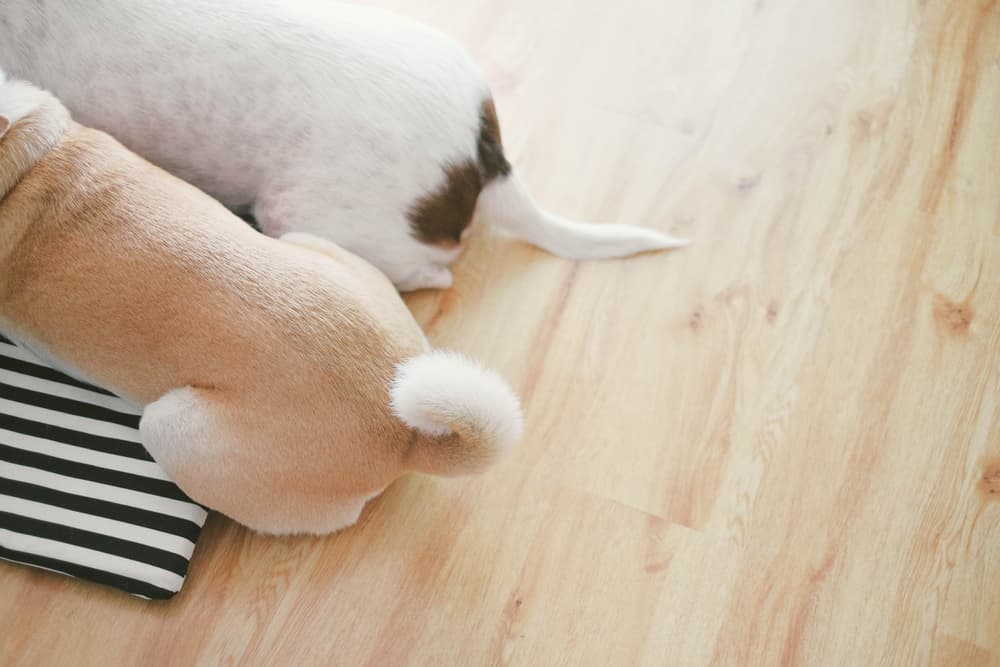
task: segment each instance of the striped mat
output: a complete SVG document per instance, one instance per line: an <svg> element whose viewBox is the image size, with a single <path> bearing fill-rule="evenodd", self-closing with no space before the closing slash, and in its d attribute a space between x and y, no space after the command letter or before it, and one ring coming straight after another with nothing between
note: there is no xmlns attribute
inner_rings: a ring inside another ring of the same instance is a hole
<svg viewBox="0 0 1000 667"><path fill-rule="evenodd" d="M181 588L196 541L207 514L204 509L182 494L139 443L138 425L141 411L131 404L99 388L78 381L52 369L24 349L0 336L0 559L21 563L116 587L143 598L169 599Z"/></svg>

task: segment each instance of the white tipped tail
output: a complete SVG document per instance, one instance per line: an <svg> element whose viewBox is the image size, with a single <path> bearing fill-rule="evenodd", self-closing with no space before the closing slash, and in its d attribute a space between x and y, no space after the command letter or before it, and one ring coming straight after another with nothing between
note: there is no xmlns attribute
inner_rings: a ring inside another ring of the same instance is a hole
<svg viewBox="0 0 1000 667"><path fill-rule="evenodd" d="M415 469L435 475L458 475L483 472L521 437L522 421L520 402L507 383L495 373L456 353L441 351L432 351L404 361L398 366L391 390L391 403L394 413L419 434L408 454L408 463Z"/></svg>
<svg viewBox="0 0 1000 667"><path fill-rule="evenodd" d="M516 174L512 173L490 181L478 196L477 209L484 220L519 238L559 256L574 259L589 259L622 257L648 251L680 247L688 244L687 240L673 237L648 229L629 225L607 224L589 224L567 220L549 213L539 207Z"/></svg>

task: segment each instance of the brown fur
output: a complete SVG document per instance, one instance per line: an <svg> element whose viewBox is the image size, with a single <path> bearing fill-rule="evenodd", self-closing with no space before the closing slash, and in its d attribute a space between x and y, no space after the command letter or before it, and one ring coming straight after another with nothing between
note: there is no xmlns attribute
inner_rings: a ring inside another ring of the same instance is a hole
<svg viewBox="0 0 1000 667"><path fill-rule="evenodd" d="M136 156L105 134L72 123L62 106L52 99L11 127L0 144L0 330L50 355L84 376L148 408L142 434L183 431L184 448L162 451L145 444L187 494L253 527L271 532L325 532L353 523L364 502L421 459L410 451L428 438L407 428L389 409L389 386L397 363L426 350L424 336L389 281L366 262L332 244L308 237L279 241L257 234L213 199ZM160 414L158 398L177 390L183 415ZM449 444L459 436L432 439Z"/></svg>
<svg viewBox="0 0 1000 667"><path fill-rule="evenodd" d="M499 126L493 101L489 99L482 103L480 115L480 127L477 145L477 159L444 166L445 180L441 187L417 201L411 208L409 215L414 236L424 243L446 246L455 246L461 242L463 232L472 221L478 196L484 186L492 179L510 174L511 166L504 156Z"/></svg>
<svg viewBox="0 0 1000 667"><path fill-rule="evenodd" d="M488 99L482 103L480 115L480 133L478 143L478 159L484 185L491 180L499 176L508 176L511 171L511 166L504 155L499 124L493 99Z"/></svg>
<svg viewBox="0 0 1000 667"><path fill-rule="evenodd" d="M417 238L425 243L451 246L460 244L462 233L471 221L481 186L481 180L478 168L471 160L445 167L446 182L433 193L420 199L410 211L411 224Z"/></svg>

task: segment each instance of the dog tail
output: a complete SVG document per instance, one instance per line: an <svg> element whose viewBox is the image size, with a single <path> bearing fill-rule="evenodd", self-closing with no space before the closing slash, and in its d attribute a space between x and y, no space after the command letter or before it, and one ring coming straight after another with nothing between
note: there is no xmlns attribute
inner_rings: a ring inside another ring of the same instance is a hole
<svg viewBox="0 0 1000 667"><path fill-rule="evenodd" d="M559 256L574 259L589 259L623 257L647 251L681 247L688 244L687 240L673 237L642 227L618 224L590 224L571 221L549 213L540 208L515 173L511 172L488 181L478 197L477 210L483 220L498 227L519 238Z"/></svg>
<svg viewBox="0 0 1000 667"><path fill-rule="evenodd" d="M391 389L391 405L395 414L418 434L409 450L407 462L410 467L430 474L451 476L483 472L520 438L522 431L522 415L519 401L507 383L495 373L456 353L444 351L432 351L407 360L398 365Z"/></svg>

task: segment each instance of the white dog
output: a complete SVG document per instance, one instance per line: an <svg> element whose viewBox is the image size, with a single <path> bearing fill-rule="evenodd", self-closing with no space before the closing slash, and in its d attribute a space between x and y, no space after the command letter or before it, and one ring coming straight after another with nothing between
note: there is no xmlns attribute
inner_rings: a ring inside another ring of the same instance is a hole
<svg viewBox="0 0 1000 667"><path fill-rule="evenodd" d="M291 231L311 233L333 241L379 267L400 290L450 286L452 278L447 266L454 260L473 214L553 253L572 258L610 257L681 245L685 242L650 230L624 225L585 225L546 214L535 204L505 158L493 103L482 73L455 41L432 29L381 10L334 3L285 0L4 0L0 6L0 64L12 76L27 79L54 91L82 123L107 131L136 152L208 192L230 208L251 210L265 234L280 236Z"/></svg>

